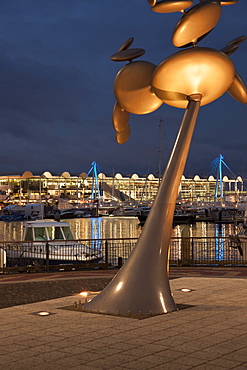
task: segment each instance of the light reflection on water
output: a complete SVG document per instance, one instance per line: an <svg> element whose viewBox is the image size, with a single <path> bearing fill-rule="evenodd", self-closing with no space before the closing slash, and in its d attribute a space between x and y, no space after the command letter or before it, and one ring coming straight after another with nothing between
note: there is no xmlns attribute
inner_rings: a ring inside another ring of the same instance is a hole
<svg viewBox="0 0 247 370"><path fill-rule="evenodd" d="M103 239L110 238L108 239L127 238L138 238L141 232L141 228L139 225L139 220L135 217L101 217L97 218L75 219L66 220L71 224L71 229L76 239Z"/></svg>
<svg viewBox="0 0 247 370"><path fill-rule="evenodd" d="M141 228L139 224L138 218L134 217L122 217L118 218L114 217L102 217L97 218L78 218L74 219L62 220L67 222L71 225L71 229L74 235L75 239L99 239L110 238L114 239L119 238L138 238L141 232ZM8 222L0 221L0 241L21 241L23 238L23 222Z"/></svg>
<svg viewBox="0 0 247 370"><path fill-rule="evenodd" d="M142 229L139 225L138 217L102 217L100 218L80 218L65 220L70 223L72 231L76 239L102 239L109 238L113 239L122 238L137 238L140 236ZM189 226L190 228L190 236L197 237L216 237L218 238L228 236L233 228L233 224L222 224L222 225L210 223L199 222ZM8 222L0 221L0 241L22 241L23 222ZM178 225L173 229L172 236L175 237L180 237L183 229L186 225Z"/></svg>
<svg viewBox="0 0 247 370"><path fill-rule="evenodd" d="M193 237L200 237L204 238L209 237L215 237L217 238L222 237L226 237L230 234L233 234L234 230L234 225L232 224L219 224L202 222L198 222L193 224L189 225L190 232L190 236ZM182 224L181 225L177 225L173 230L172 235L174 237L181 237L182 231L186 225Z"/></svg>

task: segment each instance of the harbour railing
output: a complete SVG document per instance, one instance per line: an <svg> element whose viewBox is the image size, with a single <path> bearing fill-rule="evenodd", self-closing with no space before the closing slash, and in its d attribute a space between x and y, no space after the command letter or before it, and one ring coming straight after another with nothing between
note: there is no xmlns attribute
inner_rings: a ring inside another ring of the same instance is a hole
<svg viewBox="0 0 247 370"><path fill-rule="evenodd" d="M57 241L45 241L38 244L31 242L0 242L0 273L49 271L56 270L97 269L102 269L119 268L126 262L137 242L137 238L120 238L118 239L80 239L80 240L64 242L59 245ZM243 250L247 245L241 244L233 238L229 237L193 237L185 238L173 237L171 240L170 261L170 265L179 266L247 266L246 252L244 255Z"/></svg>

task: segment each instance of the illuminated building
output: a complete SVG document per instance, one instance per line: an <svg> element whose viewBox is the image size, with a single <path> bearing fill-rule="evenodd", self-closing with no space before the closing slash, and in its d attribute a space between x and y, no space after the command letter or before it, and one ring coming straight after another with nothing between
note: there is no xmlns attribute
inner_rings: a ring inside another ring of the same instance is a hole
<svg viewBox="0 0 247 370"><path fill-rule="evenodd" d="M66 208L70 204L74 205L83 203L98 198L92 195L94 177L87 177L85 172L78 176L71 175L67 171L60 174L53 175L47 171L40 175L33 175L30 171L26 171L21 175L8 175L0 176L0 201L3 207L6 203L15 204L21 204L42 202L48 204L56 204L60 203L60 208ZM124 176L117 172L114 177L99 173L98 178L101 196L101 201L113 201L129 203L137 202L148 203L152 201L156 195L159 185L159 179L151 174L145 177L141 177L136 174L129 176ZM187 202L209 202L214 200L214 195L217 182L217 179L212 176L205 178L201 178L197 175L192 178L183 177L179 188L178 201ZM243 179L239 176L234 179L229 179L226 175L223 178L223 188L225 200L236 202L244 199L245 193L243 190Z"/></svg>

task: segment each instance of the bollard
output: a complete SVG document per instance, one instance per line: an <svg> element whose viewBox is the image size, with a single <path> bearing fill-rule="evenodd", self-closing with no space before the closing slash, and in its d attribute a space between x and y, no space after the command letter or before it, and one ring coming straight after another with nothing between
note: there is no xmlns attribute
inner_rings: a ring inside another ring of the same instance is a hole
<svg viewBox="0 0 247 370"><path fill-rule="evenodd" d="M123 264L122 257L118 257L118 263L117 268L121 268Z"/></svg>
<svg viewBox="0 0 247 370"><path fill-rule="evenodd" d="M108 241L105 241L105 269L108 269Z"/></svg>
<svg viewBox="0 0 247 370"><path fill-rule="evenodd" d="M190 265L194 265L194 240L192 236L191 241L191 261Z"/></svg>
<svg viewBox="0 0 247 370"><path fill-rule="evenodd" d="M186 225L182 231L181 236L182 236L181 249L181 254L182 266L189 266L190 264L191 257L190 256L190 249L191 245L190 240L190 230L188 225Z"/></svg>
<svg viewBox="0 0 247 370"><path fill-rule="evenodd" d="M50 243L46 242L46 271L48 274L49 270L49 244Z"/></svg>
<svg viewBox="0 0 247 370"><path fill-rule="evenodd" d="M2 248L0 248L0 273L2 269L2 272L4 275L5 271L7 256L6 251Z"/></svg>

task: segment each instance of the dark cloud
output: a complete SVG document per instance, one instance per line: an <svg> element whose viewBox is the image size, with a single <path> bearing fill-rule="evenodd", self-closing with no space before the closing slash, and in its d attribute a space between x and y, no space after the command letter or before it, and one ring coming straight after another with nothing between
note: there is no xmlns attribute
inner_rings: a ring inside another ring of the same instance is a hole
<svg viewBox="0 0 247 370"><path fill-rule="evenodd" d="M13 172L20 173L28 169L35 173L47 170L53 172L69 171L73 173L86 172L94 159L106 173L119 172L126 174L136 173L143 174L157 171L159 142L159 120L163 119L163 167L167 161L183 115L183 110L163 105L154 113L142 116L130 115L131 137L125 145L118 145L115 141L115 134L111 121L112 109L115 102L113 87L115 75L124 64L111 62L110 58L127 38L134 37L133 47L145 48L146 52L142 59L158 64L168 56L178 51L171 43L171 37L175 24L181 18L181 13L159 14L152 12L147 0L124 1L117 0L85 2L75 0L31 1L8 0L0 3L0 78L1 84L0 97L1 136L0 159L0 172ZM230 167L236 168L237 173L247 178L247 173L242 173L246 154L246 128L247 114L246 107L235 101L225 93L221 98L205 107L201 108L186 167L186 173L194 174L221 153ZM245 0L241 0L235 5L223 7L222 16L216 28L201 42L201 46L222 48L231 40L246 33L246 15L247 5ZM247 82L246 68L247 42L245 41L231 57L240 75Z"/></svg>

